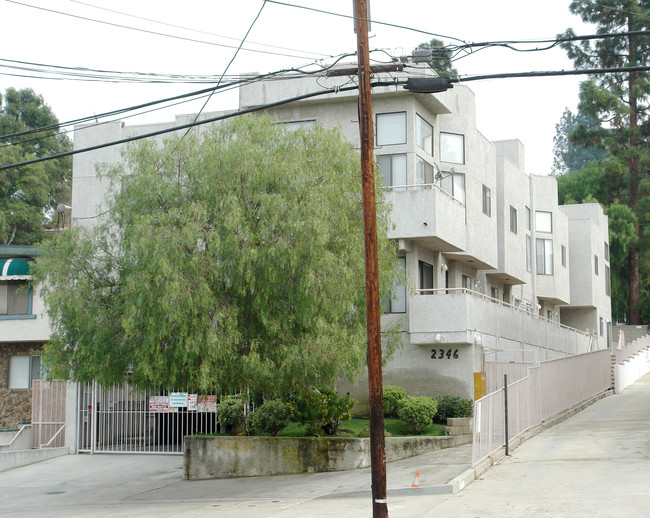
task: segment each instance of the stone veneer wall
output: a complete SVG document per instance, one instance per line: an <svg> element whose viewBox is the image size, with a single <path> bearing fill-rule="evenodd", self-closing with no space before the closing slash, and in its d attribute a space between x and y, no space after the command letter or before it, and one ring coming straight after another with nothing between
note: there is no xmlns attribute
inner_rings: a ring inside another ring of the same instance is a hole
<svg viewBox="0 0 650 518"><path fill-rule="evenodd" d="M31 422L32 389L8 389L8 369L9 357L15 355L37 355L41 353L42 349L42 344L26 343L13 343L9 344L0 344L0 430L7 429L17 429L19 422Z"/></svg>

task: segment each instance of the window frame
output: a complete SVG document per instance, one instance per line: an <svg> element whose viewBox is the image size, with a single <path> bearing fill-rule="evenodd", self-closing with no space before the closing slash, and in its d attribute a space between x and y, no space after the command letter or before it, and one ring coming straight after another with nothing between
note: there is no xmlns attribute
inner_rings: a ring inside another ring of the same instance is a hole
<svg viewBox="0 0 650 518"><path fill-rule="evenodd" d="M536 271L537 275L554 275L553 239L536 238ZM540 255L540 243L543 243L543 253ZM543 259L540 262L540 257Z"/></svg>
<svg viewBox="0 0 650 518"><path fill-rule="evenodd" d="M491 217L491 189L484 184L482 186L482 211L486 216Z"/></svg>
<svg viewBox="0 0 650 518"><path fill-rule="evenodd" d="M406 111L399 111L393 112L377 113L375 122L376 132L376 136L375 137L377 146L402 145L407 143L408 139L407 116ZM382 139L383 138L382 133L380 130L381 127L380 122L380 117L396 116L394 115L402 115L404 123L403 128L404 141L389 141L383 142Z"/></svg>
<svg viewBox="0 0 650 518"><path fill-rule="evenodd" d="M440 145L440 161L443 162L457 164L465 164L465 135L463 134L447 132L441 132L439 137ZM445 148L449 146L443 145L443 139L446 139L448 137L460 137L462 145L461 154L462 155L460 161L453 159L449 154L445 154Z"/></svg>
<svg viewBox="0 0 650 518"><path fill-rule="evenodd" d="M599 263L597 254L594 254L594 273L597 277L599 274Z"/></svg>
<svg viewBox="0 0 650 518"><path fill-rule="evenodd" d="M427 262L418 259L418 276L419 288L420 290L427 289L434 289L434 269L433 265ZM424 288L425 274L425 270L430 271L430 284L431 284L430 288ZM419 295L432 295L434 292L429 291L427 292L420 292Z"/></svg>
<svg viewBox="0 0 650 518"><path fill-rule="evenodd" d="M4 294L6 298L5 301L6 313L0 313L0 320L34 319L37 317L33 313L33 289L29 280L15 280L10 278L5 280L0 280L0 286L6 285L6 290ZM27 287L26 296L26 301L27 305L26 312L22 313L9 313L11 302L10 295L11 297L12 290L10 290L10 286L15 286L18 290L24 287Z"/></svg>
<svg viewBox="0 0 650 518"><path fill-rule="evenodd" d="M432 185L434 182L434 170L433 165L417 154L416 153L415 176L415 185ZM420 182L419 173L419 167L420 163L422 164L423 174L423 180L425 181ZM427 181L428 178L431 181Z"/></svg>
<svg viewBox="0 0 650 518"><path fill-rule="evenodd" d="M553 213L550 211L535 211L535 231L539 232L551 234L553 233ZM548 215L549 219L550 227L549 225L550 230L546 230L546 225L539 225L543 221L537 217L544 215Z"/></svg>
<svg viewBox="0 0 650 518"><path fill-rule="evenodd" d="M434 156L434 149L433 142L434 136L433 125L429 123L426 119L417 113L416 114L416 137L415 141L417 146L432 157ZM430 129L429 142L429 146L428 148L422 145L421 146L422 134L421 127L425 126Z"/></svg>
<svg viewBox="0 0 650 518"><path fill-rule="evenodd" d="M401 299L389 296L384 297L384 307L382 310L383 313L392 314L405 314L408 308L407 303L406 278L406 257L402 256L398 256L396 259L399 264L399 267L404 276L400 281L394 285L392 290L394 296L399 289L399 295L403 296L403 311L397 311L393 309L394 302Z"/></svg>
<svg viewBox="0 0 650 518"><path fill-rule="evenodd" d="M404 186L408 184L408 155L405 153L396 153L394 154L387 154L377 155L377 166L382 176L382 184L386 187ZM403 158L404 172L403 170L404 183L395 183L394 179L395 159L398 157ZM380 165L381 159L385 159L387 156L390 160L389 184L384 184L384 180L386 176ZM397 190L403 190L406 188L396 189Z"/></svg>
<svg viewBox="0 0 650 518"><path fill-rule="evenodd" d="M31 389L33 380L42 379L42 359L41 355L17 354L19 355L11 355L7 357L7 388L10 390L27 390ZM27 386L23 383L16 384L14 380L12 384L12 370L16 368L15 364L12 368L12 358L28 358L26 373L21 372L19 376L25 376L27 380ZM35 367L38 367L38 375L34 376L34 371Z"/></svg>
<svg viewBox="0 0 650 518"><path fill-rule="evenodd" d="M567 250L565 246L563 245L561 245L561 263L563 267L566 267L566 252Z"/></svg>
<svg viewBox="0 0 650 518"><path fill-rule="evenodd" d="M515 236L518 232L517 215L517 209L511 205L510 206L510 230Z"/></svg>
<svg viewBox="0 0 650 518"><path fill-rule="evenodd" d="M532 273L532 238L531 236L527 234L526 237L526 268L528 272Z"/></svg>

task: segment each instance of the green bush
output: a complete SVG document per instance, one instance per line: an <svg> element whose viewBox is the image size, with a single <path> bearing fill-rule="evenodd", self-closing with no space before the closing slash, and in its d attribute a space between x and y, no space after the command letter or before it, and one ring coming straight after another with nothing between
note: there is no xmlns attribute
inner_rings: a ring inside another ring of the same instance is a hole
<svg viewBox="0 0 650 518"><path fill-rule="evenodd" d="M335 391L328 389L318 390L314 389L295 395L293 400L294 416L305 425L307 435L319 435L321 431L328 435L335 435L341 422L351 419L351 410L355 403L349 394L341 397Z"/></svg>
<svg viewBox="0 0 650 518"><path fill-rule="evenodd" d="M431 398L423 396L417 397L407 397L399 413L399 417L408 427L411 434L421 434L425 432L427 428L431 425L437 410L437 402Z"/></svg>
<svg viewBox="0 0 650 518"><path fill-rule="evenodd" d="M387 385L383 387L383 395L384 415L387 417L397 417L400 410L406 398L406 391L402 387Z"/></svg>
<svg viewBox="0 0 650 518"><path fill-rule="evenodd" d="M459 396L447 395L436 397L438 405L436 421L445 424L448 418L472 417L473 413L473 401L470 399L464 399Z"/></svg>
<svg viewBox="0 0 650 518"><path fill-rule="evenodd" d="M268 434L275 436L284 428L289 424L292 413L290 406L278 399L273 399L265 402L255 410L251 417L251 427L256 433L263 434Z"/></svg>
<svg viewBox="0 0 650 518"><path fill-rule="evenodd" d="M224 426L227 433L234 434L238 426L245 428L246 421L244 401L240 395L234 395L225 397L217 406L217 419L220 425Z"/></svg>

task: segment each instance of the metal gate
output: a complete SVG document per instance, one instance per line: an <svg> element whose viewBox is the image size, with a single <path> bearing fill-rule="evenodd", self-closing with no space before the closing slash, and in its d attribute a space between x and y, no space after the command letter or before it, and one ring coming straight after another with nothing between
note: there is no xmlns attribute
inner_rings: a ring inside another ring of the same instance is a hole
<svg viewBox="0 0 650 518"><path fill-rule="evenodd" d="M135 388L126 383L108 388L102 387L95 382L79 384L78 400L79 404L78 433L78 451L91 453L182 454L185 436L199 433L206 434L217 432L216 405L217 396L192 394L185 392L152 392Z"/></svg>
<svg viewBox="0 0 650 518"><path fill-rule="evenodd" d="M63 447L65 442L66 394L67 382L58 380L50 382L42 380L32 380L32 448Z"/></svg>

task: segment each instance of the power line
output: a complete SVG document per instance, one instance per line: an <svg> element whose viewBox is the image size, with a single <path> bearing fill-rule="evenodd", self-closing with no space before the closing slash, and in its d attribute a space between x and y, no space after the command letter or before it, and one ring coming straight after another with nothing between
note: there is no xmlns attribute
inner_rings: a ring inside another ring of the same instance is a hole
<svg viewBox="0 0 650 518"><path fill-rule="evenodd" d="M196 43L200 43L219 47L236 49L237 47L233 45L224 44L180 36L172 35L155 31L124 25L96 19L73 14L24 3L16 0L6 0L7 2L51 13L74 18L119 28L160 36L170 38ZM309 59L309 57L304 55L297 55L256 49L244 48L245 51L278 56L301 59Z"/></svg>

